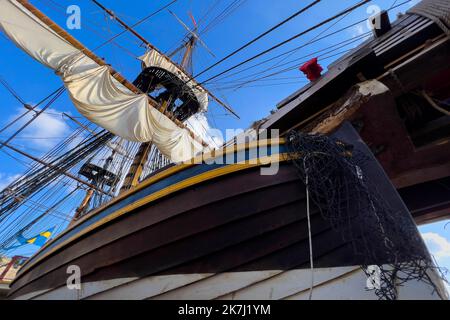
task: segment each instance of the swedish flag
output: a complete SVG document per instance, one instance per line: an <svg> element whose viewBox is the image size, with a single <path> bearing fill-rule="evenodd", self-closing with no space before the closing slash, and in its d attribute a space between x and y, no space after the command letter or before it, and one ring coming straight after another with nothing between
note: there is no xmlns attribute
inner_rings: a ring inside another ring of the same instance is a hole
<svg viewBox="0 0 450 320"><path fill-rule="evenodd" d="M23 245L28 244L33 244L42 247L50 237L55 227L53 227L49 229L43 232L42 232L35 236L27 239L20 234L18 237L18 241Z"/></svg>
<svg viewBox="0 0 450 320"><path fill-rule="evenodd" d="M30 238L25 238L22 234L18 234L17 239L19 243L19 245L9 247L4 249L9 250L14 249L24 245L31 244L41 247L45 244L52 234L55 228L56 227L53 227L45 231L41 232L37 235Z"/></svg>

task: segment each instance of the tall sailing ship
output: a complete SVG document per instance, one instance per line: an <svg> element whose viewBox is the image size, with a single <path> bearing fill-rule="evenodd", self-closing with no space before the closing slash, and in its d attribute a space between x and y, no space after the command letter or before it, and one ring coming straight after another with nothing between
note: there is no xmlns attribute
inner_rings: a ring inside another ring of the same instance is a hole
<svg viewBox="0 0 450 320"><path fill-rule="evenodd" d="M36 60L54 70L65 85L44 101L40 109L31 107L27 112L39 114L66 89L78 112L87 119L81 122L69 115L79 126L78 130L42 158L34 157L8 143L12 138L1 142L1 146L31 158L34 162L27 172L0 193L0 224L9 228L2 233L1 254L17 245L42 241L43 248L22 264L9 290L8 298L15 299L447 299L442 277L418 233L413 216L378 160L373 148L364 142L357 124L358 116L376 107L395 105L396 94L381 65L387 51L392 69L401 66L432 48L438 48L447 61L422 78L424 82L448 69L448 21L442 20L449 8L445 1L424 1L391 26L383 20L387 29L342 58L336 67L284 101L278 111L229 141L216 145L218 141L202 132L210 98L234 114L232 109L195 80L188 70L195 45L202 42L195 30L188 29L188 39L177 51L183 50L179 65L160 51L98 1L93 1L144 43L147 51L141 57L142 71L132 83L26 0L0 0L0 27L7 37ZM81 272L80 288L72 288L67 281L74 267ZM50 228L55 217L70 217L63 230ZM406 44L417 47L407 55L389 49ZM418 88L424 83L405 84L400 95ZM30 238L36 225L49 227ZM321 90L328 90L324 101L317 98ZM448 99L448 93L441 89L439 99ZM60 212L61 207L67 208L71 203L73 212ZM305 111L298 116L298 105ZM441 12L432 9L440 5Z"/></svg>

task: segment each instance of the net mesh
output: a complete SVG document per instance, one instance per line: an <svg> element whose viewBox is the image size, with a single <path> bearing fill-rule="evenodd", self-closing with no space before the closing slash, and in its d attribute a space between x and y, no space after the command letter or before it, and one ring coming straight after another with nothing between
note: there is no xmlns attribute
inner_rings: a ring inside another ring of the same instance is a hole
<svg viewBox="0 0 450 320"><path fill-rule="evenodd" d="M358 256L358 261L362 261L361 266L369 279L374 278L374 269L378 274L378 283L371 288L380 299L397 299L399 286L411 280L424 281L435 288L427 272L431 268L435 267L413 220L406 210L394 210L371 182L364 174L363 169L370 158L352 146L341 141L324 135L309 134L293 131L287 135L287 145L289 150L294 156L293 161L303 182L307 185L311 199L319 209L324 219L330 223L332 227L340 233L345 241L351 244L355 256Z"/></svg>

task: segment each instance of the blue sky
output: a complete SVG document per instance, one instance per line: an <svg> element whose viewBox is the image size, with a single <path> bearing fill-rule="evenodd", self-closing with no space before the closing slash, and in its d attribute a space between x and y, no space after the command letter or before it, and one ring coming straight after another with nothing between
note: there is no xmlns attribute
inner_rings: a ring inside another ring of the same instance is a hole
<svg viewBox="0 0 450 320"><path fill-rule="evenodd" d="M268 115L278 102L308 82L296 68L271 78L251 83L237 90L228 87L234 83L267 74L280 69L279 65L287 61L298 59L297 66L315 56L319 56L319 62L324 68L346 50L350 49L363 39L354 38L368 31L365 22L335 35L306 46L290 55L286 60L278 59L210 84L206 86L230 104L242 118L238 120L228 114L217 104L211 104L208 114L211 125L222 130L229 128L247 128L252 122ZM237 10L201 37L217 58L213 57L200 46L194 53L194 74L198 72L287 17L312 1L286 0L245 0ZM8 82L26 102L33 104L61 85L60 79L50 70L39 64L17 48L0 34L0 76ZM68 30L89 48L94 48L122 29L117 23L106 16L88 0L32 0L31 2L65 28L67 16L64 10L70 5L75 4L81 7L81 30ZM77 112L66 94L16 139L12 143L36 156L40 156L73 130L73 125L60 116L61 111L77 116ZM357 0L323 0L320 4L285 25L278 30L199 78L204 80L247 57L259 52L358 2ZM108 45L95 52L104 58L128 79L134 80L141 67L136 58L144 53L144 49L133 36L126 34L116 40L116 45ZM185 33L183 28L168 11L163 11L135 29L164 52L169 52L178 46ZM368 17L374 4L384 10L404 1L378 0L360 8L333 25L327 25L284 46L255 63L309 42L313 39ZM204 14L215 4L217 0L179 0L169 8L189 25L192 25L187 12L191 11L202 27L233 1L227 0L218 1L208 17ZM102 3L113 10L117 16L131 24L166 4L170 0L155 0L111 1L103 0ZM450 225L445 229L445 221L420 228L426 235L425 240L441 265L450 268ZM18 156L16 160L0 151L0 189L24 172L25 168L21 163L24 159ZM0 86L0 100L2 104L1 127L25 111L20 103ZM419 1L411 1L389 12L391 20L395 20L396 14L405 11ZM327 48L347 39L352 42L339 50L327 52ZM0 132L0 141L6 138L11 131ZM36 249L29 247L27 251L31 253Z"/></svg>

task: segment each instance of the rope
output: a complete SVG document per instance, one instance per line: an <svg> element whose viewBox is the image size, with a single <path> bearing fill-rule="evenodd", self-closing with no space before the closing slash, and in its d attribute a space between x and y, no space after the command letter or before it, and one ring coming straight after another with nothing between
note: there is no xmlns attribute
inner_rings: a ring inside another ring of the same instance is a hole
<svg viewBox="0 0 450 320"><path fill-rule="evenodd" d="M368 19L362 19L351 24L332 32L314 40L308 42L299 46L277 55L273 57L267 59L259 63L255 64L236 72L229 74L228 77L241 73L248 70L266 63L288 54L296 51L301 48L305 47L312 44L329 37L343 31L355 26L366 21ZM389 8L387 11L390 11L404 5L405 4L410 2L412 0L406 0ZM267 72L268 70L272 70L271 68L267 68L265 71L261 71L256 73L252 75L248 75L247 77L251 77L251 76ZM344 17L352 11L339 15L342 17ZM281 72L286 72L291 70L285 70ZM366 32L367 35L372 32ZM228 73L226 70L223 74ZM216 75L219 77L223 75Z"/></svg>
<svg viewBox="0 0 450 320"><path fill-rule="evenodd" d="M277 29L288 22L311 8L320 2L322 0L316 0L304 7L289 17L258 36L232 52L212 65L208 67L196 75L195 77L197 77L203 74L231 57L235 55L252 44L264 37L273 31Z"/></svg>
<svg viewBox="0 0 450 320"><path fill-rule="evenodd" d="M11 94L12 95L23 105L26 105L25 101L18 95L12 87L8 84L6 80L4 80L1 76L0 78L0 82Z"/></svg>
<svg viewBox="0 0 450 320"><path fill-rule="evenodd" d="M450 111L446 110L435 103L433 99L424 91L421 91L422 95L427 101L430 105L438 111L448 116L450 116Z"/></svg>
<svg viewBox="0 0 450 320"><path fill-rule="evenodd" d="M152 17L157 14L164 10L179 0L172 0L171 2L160 8L154 12L141 19L137 22L130 26L131 29L136 27ZM93 51L95 51L108 44L125 33L129 31L125 29L121 32L118 33L109 39L92 50Z"/></svg>
<svg viewBox="0 0 450 320"><path fill-rule="evenodd" d="M323 21L295 35L267 49L239 63L207 79L200 84L202 85L224 74L241 66L280 47L322 26L360 7L365 4L369 3L372 0L364 0L360 2Z"/></svg>
<svg viewBox="0 0 450 320"><path fill-rule="evenodd" d="M309 300L312 300L312 296L314 284L314 261L313 257L312 236L311 228L310 213L310 207L309 186L309 181L308 170L306 166L306 157L305 157L303 162L305 175L306 197L307 217L308 229L309 251L310 266L311 274L311 282L309 292Z"/></svg>
<svg viewBox="0 0 450 320"><path fill-rule="evenodd" d="M56 92L51 100L38 112L28 121L22 126L12 135L5 141L0 141L0 150L6 145L35 120L47 109L60 97L65 90L65 88L61 86ZM0 132L4 130L6 128L3 128ZM13 122L17 121L17 119L13 121ZM11 125L10 123L7 127Z"/></svg>

